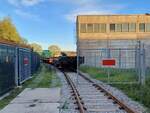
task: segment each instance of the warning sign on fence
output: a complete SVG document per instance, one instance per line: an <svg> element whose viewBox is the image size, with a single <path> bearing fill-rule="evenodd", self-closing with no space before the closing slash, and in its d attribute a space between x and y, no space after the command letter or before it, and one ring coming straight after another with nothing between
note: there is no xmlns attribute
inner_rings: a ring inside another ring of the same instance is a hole
<svg viewBox="0 0 150 113"><path fill-rule="evenodd" d="M28 65L29 63L29 59L28 58L24 58L24 65Z"/></svg>
<svg viewBox="0 0 150 113"><path fill-rule="evenodd" d="M110 58L106 58L108 59L102 59L101 65L105 67L114 67L116 64L116 59Z"/></svg>

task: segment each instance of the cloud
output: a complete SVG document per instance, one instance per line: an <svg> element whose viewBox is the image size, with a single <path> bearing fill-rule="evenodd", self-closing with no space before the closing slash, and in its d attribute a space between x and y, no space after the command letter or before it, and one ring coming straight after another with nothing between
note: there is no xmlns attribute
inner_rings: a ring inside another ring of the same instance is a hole
<svg viewBox="0 0 150 113"><path fill-rule="evenodd" d="M17 0L8 0L8 3L15 6L19 6L19 1Z"/></svg>
<svg viewBox="0 0 150 113"><path fill-rule="evenodd" d="M116 4L112 3L107 3L103 0L98 0L100 1L96 0L75 0L74 3L75 4L77 5L76 9L75 9L67 14L64 15L66 19L72 22L75 22L77 14L78 15L95 15L110 14L114 14L121 9L125 8L127 6L119 4L115 3Z"/></svg>
<svg viewBox="0 0 150 113"><path fill-rule="evenodd" d="M22 6L33 6L45 1L46 0L8 0L8 4L9 2L12 6L13 5L17 7Z"/></svg>
<svg viewBox="0 0 150 113"><path fill-rule="evenodd" d="M76 20L77 15L95 15L108 14L112 14L112 12L111 11L101 10L102 11L98 10L86 10L84 11L80 10L76 10L74 11L69 14L65 15L65 18L70 21L73 22L77 21Z"/></svg>
<svg viewBox="0 0 150 113"><path fill-rule="evenodd" d="M22 0L22 5L31 6L38 4L42 2L44 2L44 0Z"/></svg>
<svg viewBox="0 0 150 113"><path fill-rule="evenodd" d="M48 0L49 2L53 2L62 3L76 5L82 5L91 4L92 2L92 4L96 1L98 0Z"/></svg>
<svg viewBox="0 0 150 113"><path fill-rule="evenodd" d="M23 11L19 9L16 9L14 12L19 16L23 18L28 19L35 21L39 21L37 22L41 21L38 15L32 14L28 12Z"/></svg>

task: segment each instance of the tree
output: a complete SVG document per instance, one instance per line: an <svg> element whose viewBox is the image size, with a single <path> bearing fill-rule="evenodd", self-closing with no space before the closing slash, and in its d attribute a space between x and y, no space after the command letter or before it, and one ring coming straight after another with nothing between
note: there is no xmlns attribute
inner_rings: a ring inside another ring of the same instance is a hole
<svg viewBox="0 0 150 113"><path fill-rule="evenodd" d="M42 52L42 48L41 45L34 43L30 44L30 45L33 49L35 52L41 53Z"/></svg>
<svg viewBox="0 0 150 113"><path fill-rule="evenodd" d="M52 57L52 53L48 50L43 50L41 55L43 56L41 57L48 58Z"/></svg>
<svg viewBox="0 0 150 113"><path fill-rule="evenodd" d="M1 21L0 22L0 38L3 39L13 41L19 43L21 42L21 38L18 32L17 31L16 27L12 24L11 20L8 16L7 18L5 18Z"/></svg>
<svg viewBox="0 0 150 113"><path fill-rule="evenodd" d="M28 44L28 40L26 38L22 38L21 40L21 44L29 45Z"/></svg>
<svg viewBox="0 0 150 113"><path fill-rule="evenodd" d="M51 53L52 51L53 56L59 56L61 52L61 48L60 50L59 46L55 45L52 45L48 47L48 49Z"/></svg>

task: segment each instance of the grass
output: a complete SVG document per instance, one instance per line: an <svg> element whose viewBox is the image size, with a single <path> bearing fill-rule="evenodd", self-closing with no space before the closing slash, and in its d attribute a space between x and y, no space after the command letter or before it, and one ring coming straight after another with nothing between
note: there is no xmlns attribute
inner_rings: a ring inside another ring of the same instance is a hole
<svg viewBox="0 0 150 113"><path fill-rule="evenodd" d="M32 78L27 81L23 83L21 87L18 87L14 89L10 92L9 96L5 97L4 99L0 100L0 109L4 108L5 106L9 104L11 100L12 100L20 93L26 88L44 88L57 87L61 85L60 82L59 78L56 75L54 71L55 70L53 70L47 65L42 65L37 72L37 73L34 74Z"/></svg>
<svg viewBox="0 0 150 113"><path fill-rule="evenodd" d="M137 78L136 74L134 70L125 70L125 71L123 70L121 71L117 69L113 69L99 68L85 66L81 66L80 69L82 71L86 73L88 73L94 78L100 80L104 82L107 82L108 80L108 70L110 74L109 75L109 81L112 82L137 82L138 80L138 76Z"/></svg>
<svg viewBox="0 0 150 113"><path fill-rule="evenodd" d="M123 84L117 85L119 84L113 84L113 86L119 88L121 90L127 95L134 100L139 102L150 109L150 78L148 78L145 85L135 84L125 84L127 85Z"/></svg>
<svg viewBox="0 0 150 113"><path fill-rule="evenodd" d="M42 68L37 76L35 76L35 77L32 81L31 83L26 83L28 88L44 88L57 87L61 85L59 80L54 71L54 70L51 69L48 65L44 65L43 67L42 65ZM58 82L54 83L54 81L56 78Z"/></svg>
<svg viewBox="0 0 150 113"><path fill-rule="evenodd" d="M136 101L137 101L142 104L148 108L148 111L146 112L150 113L150 77L147 77L145 85L135 84L110 84L113 86L121 90L129 97ZM110 76L110 81L114 82L115 81L120 82L125 81L132 82L137 81L137 78L134 71L130 70L126 71L113 70L111 74L110 73L111 78ZM90 67L83 66L79 69L82 71L89 74L91 77L96 79L101 80L105 82L107 81L107 73L103 70L105 69Z"/></svg>

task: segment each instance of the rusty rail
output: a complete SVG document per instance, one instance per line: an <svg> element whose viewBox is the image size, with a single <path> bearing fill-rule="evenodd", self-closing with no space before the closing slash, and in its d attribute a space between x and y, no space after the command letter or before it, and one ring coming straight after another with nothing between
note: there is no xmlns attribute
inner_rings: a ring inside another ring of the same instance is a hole
<svg viewBox="0 0 150 113"><path fill-rule="evenodd" d="M133 110L126 105L118 99L105 89L103 88L98 84L97 84L89 78L84 75L80 73L78 74L83 77L85 79L93 84L93 87L94 85L97 89L102 91L106 93L106 95L112 99L112 101L113 99L115 103L116 103L123 109L128 113L137 113L137 112Z"/></svg>
<svg viewBox="0 0 150 113"><path fill-rule="evenodd" d="M85 109L83 104L80 98L80 96L77 90L75 85L70 78L65 72L63 72L65 76L67 81L71 88L73 92L78 106L80 113L85 113Z"/></svg>

